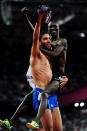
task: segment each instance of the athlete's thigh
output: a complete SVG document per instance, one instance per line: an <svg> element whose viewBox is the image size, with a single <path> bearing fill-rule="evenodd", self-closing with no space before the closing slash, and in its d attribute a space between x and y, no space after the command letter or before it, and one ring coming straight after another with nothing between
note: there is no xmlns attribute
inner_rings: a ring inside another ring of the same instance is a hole
<svg viewBox="0 0 87 131"><path fill-rule="evenodd" d="M44 91L46 92L50 95L54 94L59 88L59 81L55 80L52 80L51 83L49 83L46 87Z"/></svg>
<svg viewBox="0 0 87 131"><path fill-rule="evenodd" d="M59 107L58 107L54 108L54 110L52 112L53 121L53 125L54 131L56 130L57 131L62 131L62 121L60 112Z"/></svg>
<svg viewBox="0 0 87 131"><path fill-rule="evenodd" d="M53 129L53 125L52 114L50 109L46 109L44 113L40 119L45 130L45 131L49 131L49 127L51 129Z"/></svg>

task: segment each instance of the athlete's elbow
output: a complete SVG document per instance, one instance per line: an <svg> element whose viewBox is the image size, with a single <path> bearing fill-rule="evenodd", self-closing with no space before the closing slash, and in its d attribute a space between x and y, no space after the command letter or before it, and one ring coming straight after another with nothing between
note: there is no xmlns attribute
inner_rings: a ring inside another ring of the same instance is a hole
<svg viewBox="0 0 87 131"><path fill-rule="evenodd" d="M62 39L62 42L63 46L67 48L67 40L66 39Z"/></svg>

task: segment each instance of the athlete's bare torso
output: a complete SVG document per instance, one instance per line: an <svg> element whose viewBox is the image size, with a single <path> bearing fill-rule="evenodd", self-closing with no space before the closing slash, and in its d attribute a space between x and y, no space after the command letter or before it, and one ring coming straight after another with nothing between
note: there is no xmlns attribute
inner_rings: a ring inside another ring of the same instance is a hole
<svg viewBox="0 0 87 131"><path fill-rule="evenodd" d="M40 56L38 58L37 54L34 58L31 54L30 61L30 63L33 76L36 83L37 88L45 89L45 86L51 81L52 77L52 71L51 66L46 56L44 55L40 52Z"/></svg>

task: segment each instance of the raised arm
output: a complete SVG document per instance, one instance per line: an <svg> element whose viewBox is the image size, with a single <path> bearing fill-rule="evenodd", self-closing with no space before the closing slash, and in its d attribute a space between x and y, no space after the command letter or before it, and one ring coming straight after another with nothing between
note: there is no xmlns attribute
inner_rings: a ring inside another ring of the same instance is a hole
<svg viewBox="0 0 87 131"><path fill-rule="evenodd" d="M27 14L29 11L30 10L26 7L25 7L21 9L21 12L27 25L29 31L31 29L33 31L34 31L34 27L30 21L27 15Z"/></svg>
<svg viewBox="0 0 87 131"><path fill-rule="evenodd" d="M32 57L33 55L35 58L36 54L39 58L40 56L39 41L40 31L40 29L41 22L43 15L47 12L48 8L49 7L47 7L43 5L42 5L40 9L38 11L38 18L34 31L33 36L33 40L32 53L31 51Z"/></svg>
<svg viewBox="0 0 87 131"><path fill-rule="evenodd" d="M33 35L33 40L32 53L31 51L32 55L33 56L35 57L36 55L39 56L40 52L39 47L39 43L40 29L41 22L43 15L44 14L39 14L38 17L37 23L36 23Z"/></svg>

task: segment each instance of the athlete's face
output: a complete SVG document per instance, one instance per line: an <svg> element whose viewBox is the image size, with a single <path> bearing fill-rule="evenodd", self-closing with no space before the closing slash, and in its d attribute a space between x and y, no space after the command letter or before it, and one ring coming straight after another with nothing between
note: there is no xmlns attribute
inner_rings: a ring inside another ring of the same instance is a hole
<svg viewBox="0 0 87 131"><path fill-rule="evenodd" d="M49 30L50 34L55 34L56 35L58 31L57 26L55 25L51 25L53 26L50 26Z"/></svg>
<svg viewBox="0 0 87 131"><path fill-rule="evenodd" d="M59 32L59 26L55 23L50 23L48 26L48 31L51 36L58 36Z"/></svg>
<svg viewBox="0 0 87 131"><path fill-rule="evenodd" d="M51 48L51 38L49 34L43 34L41 40L41 45L43 45L47 47L47 48Z"/></svg>

